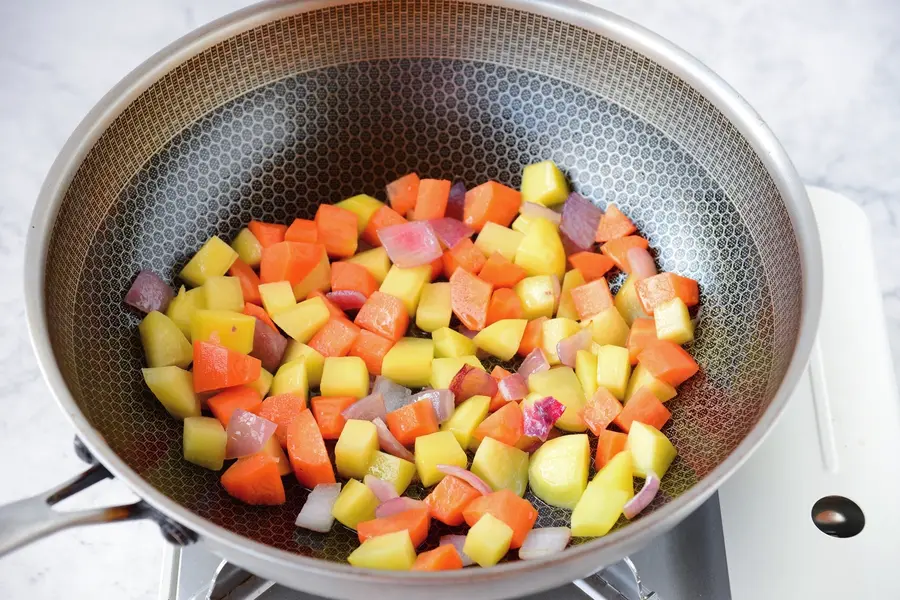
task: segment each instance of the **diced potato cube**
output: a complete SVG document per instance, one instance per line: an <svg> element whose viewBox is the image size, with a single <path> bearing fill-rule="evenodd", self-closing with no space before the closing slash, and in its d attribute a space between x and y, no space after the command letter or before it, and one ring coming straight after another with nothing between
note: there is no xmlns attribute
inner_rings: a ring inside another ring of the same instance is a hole
<svg viewBox="0 0 900 600"><path fill-rule="evenodd" d="M216 236L212 236L191 259L179 274L180 278L193 287L203 286L208 277L225 275L238 256L237 252Z"/></svg>
<svg viewBox="0 0 900 600"><path fill-rule="evenodd" d="M429 384L434 353L434 344L432 340L406 337L400 339L388 352L385 356L382 363L382 375L401 385L409 387L423 387Z"/></svg>
<svg viewBox="0 0 900 600"><path fill-rule="evenodd" d="M591 483L603 486L607 489L618 489L626 492L629 498L633 497L634 483L633 479L634 475L634 465L632 452L625 450L616 454L595 476Z"/></svg>
<svg viewBox="0 0 900 600"><path fill-rule="evenodd" d="M529 322L525 319L502 319L491 324L481 331L472 340L478 348L504 361L512 360L518 349L526 327Z"/></svg>
<svg viewBox="0 0 900 600"><path fill-rule="evenodd" d="M474 355L477 349L473 341L460 333L448 327L445 327L432 332L432 338L434 343L435 353L435 357L439 358L458 357L470 355Z"/></svg>
<svg viewBox="0 0 900 600"><path fill-rule="evenodd" d="M523 171L521 189L523 202L529 202L546 206L551 206L562 203L568 198L569 190L564 174L560 170L552 161L548 160L526 166Z"/></svg>
<svg viewBox="0 0 900 600"><path fill-rule="evenodd" d="M491 400L490 396L478 395L469 398L457 406L451 417L440 426L442 431L449 431L453 433L462 448L468 448L474 432L478 426L487 416Z"/></svg>
<svg viewBox="0 0 900 600"><path fill-rule="evenodd" d="M677 395L677 390L672 386L654 377L644 366L639 363L634 368L626 390L625 399L626 403L634 393L642 387L648 387L653 394L662 402L670 400Z"/></svg>
<svg viewBox="0 0 900 600"><path fill-rule="evenodd" d="M677 344L685 344L694 340L694 325L691 319L687 306L681 298L676 297L659 305L654 310L654 316L657 338L661 340L667 340Z"/></svg>
<svg viewBox="0 0 900 600"><path fill-rule="evenodd" d="M545 275L554 275L561 281L564 276L566 267L566 254L558 230L549 220L541 218L535 218L518 246L514 259L514 263L524 268L528 276Z"/></svg>
<svg viewBox="0 0 900 600"><path fill-rule="evenodd" d="M305 362L308 382L311 387L318 387L321 381L322 373L324 366L325 357L316 350L307 345L295 340L290 340L283 356L282 361L283 364L297 360Z"/></svg>
<svg viewBox="0 0 900 600"><path fill-rule="evenodd" d="M244 304L243 294L240 281L237 277L227 276L210 276L202 287L204 291L206 308L212 310L222 310L240 312L243 310Z"/></svg>
<svg viewBox="0 0 900 600"><path fill-rule="evenodd" d="M332 516L344 525L354 530L360 522L371 520L375 518L375 510L379 504L378 498L366 485L355 479L350 479L342 489L332 509Z"/></svg>
<svg viewBox="0 0 900 600"><path fill-rule="evenodd" d="M474 244L486 257L490 257L494 252L498 252L508 260L512 261L516 257L516 252L521 242L524 237L523 233L500 225L489 221L485 225L477 237Z"/></svg>
<svg viewBox="0 0 900 600"><path fill-rule="evenodd" d="M410 570L415 562L416 558L416 553L408 530L404 529L396 532L369 538L348 556L348 562L354 567L397 571Z"/></svg>
<svg viewBox="0 0 900 600"><path fill-rule="evenodd" d="M433 359L432 363L430 385L433 389L448 389L454 377L464 365L469 365L484 370L484 368L480 360L474 355L448 358L437 358Z"/></svg>
<svg viewBox="0 0 900 600"><path fill-rule="evenodd" d="M224 463L227 438L226 432L220 421L215 418L198 416L185 418L183 422L183 455L185 460L202 467L217 471L221 469Z"/></svg>
<svg viewBox="0 0 900 600"><path fill-rule="evenodd" d="M651 426L635 421L631 426L625 448L632 453L634 476L646 479L648 472L654 472L658 477L662 478L677 455L677 450L664 434Z"/></svg>
<svg viewBox="0 0 900 600"><path fill-rule="evenodd" d="M366 251L360 252L354 256L344 260L345 262L357 264L367 269L371 275L375 278L379 285L383 283L391 267L391 263L385 247L378 247Z"/></svg>
<svg viewBox="0 0 900 600"><path fill-rule="evenodd" d="M587 482L590 457L590 447L587 434L564 435L547 441L531 455L528 473L528 481L532 491L536 496L551 505L570 509L574 508L584 492Z"/></svg>
<svg viewBox="0 0 900 600"><path fill-rule="evenodd" d="M515 285L513 289L521 301L523 309L523 317L529 320L533 320L542 316L547 317L552 317L559 299L556 293L556 286L551 275L527 277Z"/></svg>
<svg viewBox="0 0 900 600"><path fill-rule="evenodd" d="M584 325L591 328L592 336L594 343L601 345L610 345L626 347L627 340L630 330L629 326L614 305L590 318Z"/></svg>
<svg viewBox="0 0 900 600"><path fill-rule="evenodd" d="M428 332L432 332L449 326L452 314L451 305L450 282L440 282L426 284L423 289L416 313L416 325L421 329Z"/></svg>
<svg viewBox="0 0 900 600"><path fill-rule="evenodd" d="M511 226L512 230L518 231L524 234L527 232L533 218L533 217L526 215L520 214L513 222Z"/></svg>
<svg viewBox="0 0 900 600"><path fill-rule="evenodd" d="M489 567L497 564L505 556L509 549L513 534L513 530L506 523L486 512L467 533L463 549L464 554L471 558L474 562L483 567Z"/></svg>
<svg viewBox="0 0 900 600"><path fill-rule="evenodd" d="M454 435L449 431L441 431L418 437L415 441L415 462L420 480L423 486L429 487L439 482L445 475L437 469L438 465L451 465L466 468L468 461L466 454Z"/></svg>
<svg viewBox="0 0 900 600"><path fill-rule="evenodd" d="M334 205L354 213L357 217L358 235L362 234L373 214L385 204L368 195L363 194L348 198Z"/></svg>
<svg viewBox="0 0 900 600"><path fill-rule="evenodd" d="M342 477L362 479L368 472L369 467L379 447L377 430L373 422L351 419L346 422L335 447L335 464L337 471Z"/></svg>
<svg viewBox="0 0 900 600"><path fill-rule="evenodd" d="M369 394L369 375L365 363L361 358L353 356L346 357L326 357L321 378L320 391L323 396L350 396L360 399Z"/></svg>
<svg viewBox="0 0 900 600"><path fill-rule="evenodd" d="M292 394L308 400L308 395L309 385L305 362L301 360L291 361L281 365L274 376L270 391L273 396L284 394Z"/></svg>
<svg viewBox="0 0 900 600"><path fill-rule="evenodd" d="M391 295L401 300L406 308L408 313L411 317L415 315L422 291L426 283L430 282L431 274L431 269L430 265L404 269L393 265L379 288L381 292Z"/></svg>
<svg viewBox="0 0 900 600"><path fill-rule="evenodd" d="M586 425L581 416L586 400L582 386L574 371L568 367L554 367L547 371L532 374L527 381L530 392L553 397L566 406L566 410L554 426L564 431L579 432L586 430Z"/></svg>
<svg viewBox="0 0 900 600"><path fill-rule="evenodd" d="M490 437L485 437L481 442L474 456L471 471L487 483L493 491L506 489L520 496L524 496L529 478L529 455L522 450L509 446Z"/></svg>
<svg viewBox="0 0 900 600"><path fill-rule="evenodd" d="M259 378L253 382L247 385L258 391L261 398L265 398L271 388L274 378L272 374L264 369L261 369Z"/></svg>
<svg viewBox="0 0 900 600"><path fill-rule="evenodd" d="M292 338L298 342L305 343L310 340L327 321L330 317L329 311L321 297L313 297L301 302L290 308L271 316L273 321Z"/></svg>
<svg viewBox="0 0 900 600"><path fill-rule="evenodd" d="M635 285L636 281L633 276L629 276L625 281L617 293L614 298L614 304L618 311L629 327L630 327L636 318L648 318L648 316L644 311L639 299Z"/></svg>
<svg viewBox="0 0 900 600"><path fill-rule="evenodd" d="M252 351L256 319L252 316L230 311L196 310L193 315L191 326L191 337L193 342L217 339L219 344L240 353L248 354Z"/></svg>
<svg viewBox="0 0 900 600"><path fill-rule="evenodd" d="M307 298L312 291L317 290L323 292L329 291L331 287L331 266L327 255L323 248L318 265L303 279L293 287L293 291L295 299L300 300Z"/></svg>
<svg viewBox="0 0 900 600"><path fill-rule="evenodd" d="M557 317L575 320L579 320L579 315L571 295L571 290L586 283L585 279L580 270L576 269L572 269L565 273L562 283L559 305L556 313Z"/></svg>
<svg viewBox="0 0 900 600"><path fill-rule="evenodd" d="M194 313L205 308L205 295L203 287L187 290L182 285L176 297L170 303L167 309L166 314L179 328L186 338L191 342L191 324Z"/></svg>
<svg viewBox="0 0 900 600"><path fill-rule="evenodd" d="M231 243L231 247L236 251L240 260L250 266L255 268L260 265L262 253L262 246L253 233L247 228L243 228Z"/></svg>
<svg viewBox="0 0 900 600"><path fill-rule="evenodd" d="M416 466L411 462L377 450L366 473L374 476L393 485L396 492L401 496L406 490L416 473Z"/></svg>
<svg viewBox="0 0 900 600"><path fill-rule="evenodd" d="M142 369L144 380L154 395L171 415L179 419L200 416L201 412L201 401L194 391L192 373L175 366L165 366L167 367L146 368Z"/></svg>
<svg viewBox="0 0 900 600"><path fill-rule="evenodd" d="M560 359L558 354L557 345L560 341L579 332L582 328L576 321L566 318L555 318L544 321L542 325L542 336L541 347L546 355L549 363L552 365L556 365L560 364Z"/></svg>
<svg viewBox="0 0 900 600"><path fill-rule="evenodd" d="M157 311L153 311L146 315L139 325L139 329L141 340L148 366L153 367L177 366L185 369L191 364L193 357L192 347L176 324L165 315Z"/></svg>
<svg viewBox="0 0 900 600"><path fill-rule="evenodd" d="M584 391L586 399L590 399L596 391L598 386L596 374L597 372L597 357L589 351L585 350L579 350L576 355L576 360L575 371Z"/></svg>
<svg viewBox="0 0 900 600"><path fill-rule="evenodd" d="M625 451L615 455L611 461L601 469L590 483L573 511L571 521L573 535L596 537L606 535L618 520L626 503L633 497L633 490L631 470L631 457L629 452Z"/></svg>
<svg viewBox="0 0 900 600"><path fill-rule="evenodd" d="M286 281L260 284L258 287L264 308L271 318L281 313L297 305L290 282Z"/></svg>
<svg viewBox="0 0 900 600"><path fill-rule="evenodd" d="M630 360L628 350L622 347L609 345L599 347L597 354L597 384L606 388L619 400L624 399L626 389L631 370Z"/></svg>

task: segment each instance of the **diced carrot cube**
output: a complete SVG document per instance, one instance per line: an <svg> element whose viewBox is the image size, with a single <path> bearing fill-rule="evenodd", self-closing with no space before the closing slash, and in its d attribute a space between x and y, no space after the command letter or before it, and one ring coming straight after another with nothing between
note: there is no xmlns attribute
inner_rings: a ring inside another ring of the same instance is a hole
<svg viewBox="0 0 900 600"><path fill-rule="evenodd" d="M450 278L451 290L451 307L453 312L466 328L473 330L481 330L486 326L487 316L490 300L493 289L491 284L484 281L464 269L457 269Z"/></svg>
<svg viewBox="0 0 900 600"><path fill-rule="evenodd" d="M625 432L629 432L633 422L637 421L653 427L660 430L671 417L671 413L649 388L643 387L634 393L613 422Z"/></svg>
<svg viewBox="0 0 900 600"><path fill-rule="evenodd" d="M257 414L262 417L276 424L277 428L274 435L282 447L287 447L288 428L296 417L300 415L306 408L306 400L301 396L289 393L265 398Z"/></svg>
<svg viewBox="0 0 900 600"><path fill-rule="evenodd" d="M308 346L316 350L324 357L339 357L347 355L360 332L360 328L347 319L332 317L326 323L313 337L308 343Z"/></svg>
<svg viewBox="0 0 900 600"><path fill-rule="evenodd" d="M402 301L390 295L376 290L367 300L359 311L355 320L355 324L367 330L387 338L395 342L405 335L409 324L409 315Z"/></svg>
<svg viewBox="0 0 900 600"><path fill-rule="evenodd" d="M290 225L284 235L284 240L287 241L311 243L318 243L318 228L315 222L311 220L298 218Z"/></svg>
<svg viewBox="0 0 900 600"><path fill-rule="evenodd" d="M438 424L434 409L429 399L424 399L407 405L386 415L385 421L389 429L399 442L405 446L412 445L418 437L438 432Z"/></svg>
<svg viewBox="0 0 900 600"><path fill-rule="evenodd" d="M248 386L238 386L223 391L208 399L207 407L226 429L234 411L238 409L242 409L257 414L260 408L262 401L260 394L257 390Z"/></svg>
<svg viewBox="0 0 900 600"><path fill-rule="evenodd" d="M520 266L515 264L507 259L500 253L495 251L486 261L478 274L480 278L487 282L492 284L495 288L512 288L520 281L526 277L526 270Z"/></svg>
<svg viewBox="0 0 900 600"><path fill-rule="evenodd" d="M656 307L675 298L679 298L689 307L699 304L699 289L698 284L695 280L672 273L661 273L659 274L636 282L636 290L644 312L649 315L653 315Z"/></svg>
<svg viewBox="0 0 900 600"><path fill-rule="evenodd" d="M422 545L427 537L430 524L430 516L428 508L415 508L392 515L388 517L361 522L357 526L358 537L360 542L364 542L370 538L406 530L414 546Z"/></svg>
<svg viewBox="0 0 900 600"><path fill-rule="evenodd" d="M362 329L351 347L349 353L350 356L356 356L362 359L366 365L368 372L373 375L380 375L384 358L387 353L394 345L393 341L375 333Z"/></svg>
<svg viewBox="0 0 900 600"><path fill-rule="evenodd" d="M431 271L429 280L433 282L435 280L440 277L444 270L444 266L443 255L435 259L431 264Z"/></svg>
<svg viewBox="0 0 900 600"><path fill-rule="evenodd" d="M390 183L386 187L386 194L391 207L395 211L401 215L405 215L409 212L414 209L418 195L420 180L419 176L415 173L410 173Z"/></svg>
<svg viewBox="0 0 900 600"><path fill-rule="evenodd" d="M583 251L572 255L567 258L574 269L578 269L582 274L586 282L590 282L604 276L615 264L612 259L607 256L593 252L587 251Z"/></svg>
<svg viewBox="0 0 900 600"><path fill-rule="evenodd" d="M203 392L222 389L252 383L259 378L261 371L261 360L210 342L196 341L193 345L193 383L195 392Z"/></svg>
<svg viewBox="0 0 900 600"><path fill-rule="evenodd" d="M464 518L469 527L474 526L484 514L490 514L508 525L513 531L513 535L510 548L519 548L524 543L525 539L537 520L538 513L528 500L520 497L510 490L504 489L472 500L464 511Z"/></svg>
<svg viewBox="0 0 900 600"><path fill-rule="evenodd" d="M352 212L334 205L320 204L315 217L318 234L318 238L325 247L329 257L348 258L356 253L358 241L358 217Z"/></svg>
<svg viewBox="0 0 900 600"><path fill-rule="evenodd" d="M629 351L630 363L635 366L638 362L638 358L641 352L650 344L657 341L655 321L651 318L638 318L633 321L626 344Z"/></svg>
<svg viewBox="0 0 900 600"><path fill-rule="evenodd" d="M412 220L425 220L436 219L444 217L451 187L452 182L447 180L423 179L419 182L417 198Z"/></svg>
<svg viewBox="0 0 900 600"><path fill-rule="evenodd" d="M224 472L220 480L227 493L237 499L252 505L280 505L286 501L285 492L279 471L277 459L267 454L258 453L247 457L239 459Z"/></svg>
<svg viewBox="0 0 900 600"><path fill-rule="evenodd" d="M518 355L525 357L537 347L540 347L542 343L542 327L543 323L548 317L542 316L528 322L517 352Z"/></svg>
<svg viewBox="0 0 900 600"><path fill-rule="evenodd" d="M265 283L271 283L281 281L289 281L293 287L300 282L315 269L323 257L324 249L323 245L297 242L280 242L263 249L260 267L260 282Z"/></svg>
<svg viewBox="0 0 900 600"><path fill-rule="evenodd" d="M663 340L657 340L646 347L639 355L638 360L652 376L676 387L698 372L699 367L687 351L675 343Z"/></svg>
<svg viewBox="0 0 900 600"><path fill-rule="evenodd" d="M312 411L316 421L322 434L323 439L327 440L331 439L335 440L339 438L347 421L341 414L346 408L355 403L358 399L352 396L344 397L329 397L317 396L312 398L310 402Z"/></svg>
<svg viewBox="0 0 900 600"><path fill-rule="evenodd" d="M380 229L392 226L406 223L407 221L403 216L390 207L386 206L382 206L373 214L365 228L362 235L362 239L369 244L375 247L382 246L381 242L377 234Z"/></svg>
<svg viewBox="0 0 900 600"><path fill-rule="evenodd" d="M476 276L484 265L486 260L483 254L474 244L470 238L463 238L456 243L452 248L444 252L443 257L443 268L445 277L450 278L457 268L463 268Z"/></svg>
<svg viewBox="0 0 900 600"><path fill-rule="evenodd" d="M488 310L486 324L489 325L500 320L507 319L521 319L524 313L521 301L518 296L512 289L506 288L500 288L495 290L492 294Z"/></svg>
<svg viewBox="0 0 900 600"><path fill-rule="evenodd" d="M300 484L311 489L319 484L336 483L334 470L319 428L311 412L307 409L301 412L291 423L288 429L287 442L288 455L296 477Z"/></svg>
<svg viewBox="0 0 900 600"><path fill-rule="evenodd" d="M582 416L588 427L594 435L598 435L607 428L622 411L622 404L604 387L600 386L594 394L588 401L583 411Z"/></svg>
<svg viewBox="0 0 900 600"><path fill-rule="evenodd" d="M607 242L611 240L628 236L635 232L636 228L632 221L613 204L610 204L604 214L601 218L595 238L597 242Z"/></svg>
<svg viewBox="0 0 900 600"><path fill-rule="evenodd" d="M520 192L494 181L489 181L468 191L465 198L463 222L479 233L487 222L494 222L507 228L516 216L521 205L521 196Z"/></svg>
<svg viewBox="0 0 900 600"><path fill-rule="evenodd" d="M363 294L367 298L378 289L378 283L369 271L364 267L355 263L341 262L337 262L331 265L331 287L333 291L346 290L357 291Z"/></svg>
<svg viewBox="0 0 900 600"><path fill-rule="evenodd" d="M259 277L253 269L239 258L237 258L229 269L228 274L238 278L241 288L244 301L260 305L262 302L258 287L260 283Z"/></svg>
<svg viewBox="0 0 900 600"><path fill-rule="evenodd" d="M425 499L434 518L450 526L458 526L464 522L463 512L470 502L482 494L463 480L452 476L447 476L442 479L429 495Z"/></svg>
<svg viewBox="0 0 900 600"><path fill-rule="evenodd" d="M411 570L432 572L441 571L463 569L463 563L458 551L452 544L446 544L435 549L419 554L416 559Z"/></svg>
<svg viewBox="0 0 900 600"><path fill-rule="evenodd" d="M273 224L252 220L248 225L248 229L256 238L264 249L276 244L284 241L287 226L280 224Z"/></svg>
<svg viewBox="0 0 900 600"><path fill-rule="evenodd" d="M570 293L577 312L579 316L582 320L590 318L614 305L614 300L604 276L600 278L572 289Z"/></svg>
<svg viewBox="0 0 900 600"><path fill-rule="evenodd" d="M606 429L598 434L598 440L594 463L595 467L598 471L606 465L615 455L624 450L628 438L627 434Z"/></svg>
<svg viewBox="0 0 900 600"><path fill-rule="evenodd" d="M638 247L646 249L650 246L647 240L639 236L630 235L630 236L612 239L601 246L601 252L609 257L619 269L627 273L632 272L627 257L628 251L632 248Z"/></svg>
<svg viewBox="0 0 900 600"><path fill-rule="evenodd" d="M473 438L480 443L485 437L489 437L514 448L524 434L523 415L518 403L510 402L488 416L474 431Z"/></svg>
<svg viewBox="0 0 900 600"><path fill-rule="evenodd" d="M489 412L495 412L510 402L502 394L499 390L492 396L489 408ZM507 377L511 375L511 373L497 364L492 370L490 374L498 383Z"/></svg>

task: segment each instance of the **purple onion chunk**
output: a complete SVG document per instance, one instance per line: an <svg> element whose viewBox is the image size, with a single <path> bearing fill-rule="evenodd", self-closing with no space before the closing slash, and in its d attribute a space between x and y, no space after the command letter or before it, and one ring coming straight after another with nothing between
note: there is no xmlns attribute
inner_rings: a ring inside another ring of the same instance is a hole
<svg viewBox="0 0 900 600"><path fill-rule="evenodd" d="M561 238L567 254L590 250L594 243L598 226L603 213L598 207L576 192L572 192L563 206L560 227Z"/></svg>
<svg viewBox="0 0 900 600"><path fill-rule="evenodd" d="M124 300L127 304L146 314L154 311L165 312L174 295L173 289L157 275L151 271L144 270L139 272L127 293Z"/></svg>

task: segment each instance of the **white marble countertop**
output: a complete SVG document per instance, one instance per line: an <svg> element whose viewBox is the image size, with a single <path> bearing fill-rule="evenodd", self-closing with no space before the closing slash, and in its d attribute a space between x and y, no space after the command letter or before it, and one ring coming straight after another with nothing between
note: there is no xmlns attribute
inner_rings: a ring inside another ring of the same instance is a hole
<svg viewBox="0 0 900 600"><path fill-rule="evenodd" d="M780 138L806 182L838 190L861 204L872 221L877 262L895 365L900 366L900 172L897 148L900 132L900 5L892 0L762 0L738 4L713 0L594 0L670 38L713 68L751 102ZM54 157L81 118L109 88L151 54L201 24L246 5L248 0L158 0L152 2L34 0L0 3L0 207L0 282L0 344L0 495L0 504L43 490L82 469L71 448L72 429L60 414L39 374L26 336L22 295L22 253L26 226L39 186ZM153 525L137 523L65 532L0 560L0 599L17 599L157 598L162 542ZM86 504L129 497L119 484L111 483L89 491L79 503Z"/></svg>

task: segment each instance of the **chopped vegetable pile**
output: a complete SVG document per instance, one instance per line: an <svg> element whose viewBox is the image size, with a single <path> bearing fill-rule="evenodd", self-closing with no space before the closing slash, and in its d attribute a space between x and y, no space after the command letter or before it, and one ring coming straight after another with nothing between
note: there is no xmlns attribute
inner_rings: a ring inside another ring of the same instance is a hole
<svg viewBox="0 0 900 600"><path fill-rule="evenodd" d="M147 363L142 375L151 391L170 414L183 421L184 459L205 469L222 470L221 485L236 500L256 506L285 503L283 477L291 475L311 491L295 525L325 533L337 522L356 531L361 544L348 558L357 567L432 571L494 565L516 548L520 559L535 559L564 550L571 536L605 536L623 514L631 520L652 502L677 451L661 430L672 416L665 405L699 366L681 346L694 340L690 308L699 303L698 282L673 273L661 273L631 220L611 203L605 212L569 188L560 170L548 161L525 167L521 192L492 181L467 191L462 183L406 176L386 186L388 204L364 194L319 208L314 221L296 219L290 226L252 221L229 245L216 236L205 243L181 271L178 294L153 272L140 272L124 301L145 314L139 328ZM543 503L572 510L571 527L533 529L539 512L524 496L528 487ZM423 549L432 518L451 526L468 525L468 534L444 536L438 548ZM414 477L430 490L424 501L403 496ZM514 372L497 366L488 374L480 360L488 356L519 365ZM628 276L613 296L606 277L618 269ZM589 435L597 438L592 480ZM410 337L412 324L431 337ZM635 495L634 477L645 480Z"/></svg>

